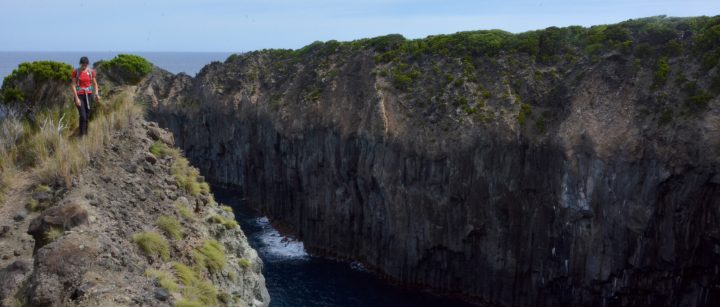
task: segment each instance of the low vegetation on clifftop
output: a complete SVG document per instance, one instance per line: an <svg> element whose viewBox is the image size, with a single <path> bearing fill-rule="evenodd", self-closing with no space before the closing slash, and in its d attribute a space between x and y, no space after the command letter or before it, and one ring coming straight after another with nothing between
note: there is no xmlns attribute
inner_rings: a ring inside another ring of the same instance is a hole
<svg viewBox="0 0 720 307"><path fill-rule="evenodd" d="M528 125L528 132L543 135L548 131L550 123L559 117L556 111L562 102L556 87L562 83L577 83L583 80L588 69L610 59L626 63L627 79L647 80L647 97L640 107L643 114L661 126L673 121L690 118L707 107L708 102L720 94L720 16L683 18L658 16L631 20L611 25L555 27L515 34L500 30L468 31L445 35L434 35L419 39L408 39L396 34L344 42L332 40L324 42L318 41L299 49L270 49L231 55L225 63L249 63L260 57L268 65L247 66L251 68L244 73L250 95L257 93L263 84L285 85L284 81L299 73L303 74L299 100L309 103L328 98L328 86L348 72L342 68L359 55L368 54L372 57L376 78L387 81L416 114L432 114L446 110L452 116L478 123L490 123L513 118L520 127ZM275 95L266 98L271 109L278 112L290 104L291 99Z"/></svg>
<svg viewBox="0 0 720 307"><path fill-rule="evenodd" d="M0 120L0 247L0 306L70 305L87 306L134 304L160 306L267 306L269 299L260 270L262 265L254 250L249 246L232 213L214 201L209 185L174 146L172 134L144 120L144 106L136 101L132 85L140 81L153 67L144 58L123 54L110 61L96 65L110 81L105 83L115 94L94 105L88 136L76 138L77 111L71 101L62 99L47 105L19 95L3 101L9 113ZM25 84L30 79L51 91L68 91L68 65L45 61L23 64L6 80L8 84ZM32 106L33 112L20 114L14 111L18 102ZM241 263L248 258L257 265L251 271ZM3 99L8 92L13 87L3 85ZM215 222L218 218L223 220L220 226Z"/></svg>

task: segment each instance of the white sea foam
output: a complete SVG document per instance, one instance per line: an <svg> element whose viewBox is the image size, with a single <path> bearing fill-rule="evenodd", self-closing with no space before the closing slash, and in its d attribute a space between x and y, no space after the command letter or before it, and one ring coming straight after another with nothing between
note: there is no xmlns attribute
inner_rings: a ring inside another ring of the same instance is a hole
<svg viewBox="0 0 720 307"><path fill-rule="evenodd" d="M350 263L351 270L352 269L358 271L367 271L367 270L363 264L361 262L357 261L354 261Z"/></svg>
<svg viewBox="0 0 720 307"><path fill-rule="evenodd" d="M276 230L272 227L267 217L261 217L254 220L262 229L261 233L258 236L263 245L259 250L259 252L265 255L268 260L275 261L290 260L305 259L309 259L309 255L306 251L302 242L290 237L283 236Z"/></svg>

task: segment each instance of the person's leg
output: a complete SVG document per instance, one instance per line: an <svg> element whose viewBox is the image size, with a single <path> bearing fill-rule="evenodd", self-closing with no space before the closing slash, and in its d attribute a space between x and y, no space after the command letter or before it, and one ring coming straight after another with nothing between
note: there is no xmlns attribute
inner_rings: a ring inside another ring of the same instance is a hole
<svg viewBox="0 0 720 307"><path fill-rule="evenodd" d="M84 94L81 94L77 96L79 96L81 104L77 108L79 112L79 136L84 136L86 132L86 127L88 120L88 119L86 109L87 104L86 103L86 99Z"/></svg>
<svg viewBox="0 0 720 307"><path fill-rule="evenodd" d="M89 127L89 122L91 117L92 111L91 107L95 105L94 104L92 93L87 95L87 100L85 105L86 109L86 117L85 130L85 134L87 134Z"/></svg>

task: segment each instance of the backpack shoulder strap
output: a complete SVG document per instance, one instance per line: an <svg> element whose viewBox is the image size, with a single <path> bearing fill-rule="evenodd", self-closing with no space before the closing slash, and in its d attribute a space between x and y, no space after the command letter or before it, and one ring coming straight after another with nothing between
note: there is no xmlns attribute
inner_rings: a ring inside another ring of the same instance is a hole
<svg viewBox="0 0 720 307"><path fill-rule="evenodd" d="M77 68L75 68L74 72L75 82L76 80L76 85L79 86L80 80L81 68L79 67Z"/></svg>

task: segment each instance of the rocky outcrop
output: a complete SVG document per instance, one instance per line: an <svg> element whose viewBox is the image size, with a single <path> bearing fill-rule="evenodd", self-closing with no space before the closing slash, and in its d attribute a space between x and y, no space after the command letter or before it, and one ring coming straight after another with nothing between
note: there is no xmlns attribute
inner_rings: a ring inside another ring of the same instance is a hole
<svg viewBox="0 0 720 307"><path fill-rule="evenodd" d="M173 132L178 145L209 180L241 188L250 203L273 217L282 228L295 233L313 253L362 262L372 270L408 285L420 285L500 305L708 305L720 300L720 101L712 89L719 67L707 67L702 54L669 50L700 48L704 33L689 26L688 20L659 20L668 29L661 40L631 22L598 30L608 36L601 51L589 54L573 45L559 45L560 54L543 54L548 40L540 39L541 53L502 50L492 54L465 53L460 34L447 40L450 49L436 53L421 49L434 44L435 38L393 47L386 38L360 42L314 44L297 51L263 51L239 55L207 66L194 78L155 70L137 91L152 106L151 117ZM547 39L557 28L537 34ZM626 43L612 43L625 34Z"/></svg>
<svg viewBox="0 0 720 307"><path fill-rule="evenodd" d="M182 156L168 153L173 145L173 135L140 117L132 117L128 128L111 132L107 146L73 182L73 187L49 186L35 188L30 196L42 211L38 213L26 212L29 226L22 230L22 222L17 221L15 227L2 226L7 233L25 230L35 239L32 263L20 259L0 268L0 306L172 306L182 301L207 306L267 306L270 300L261 271L263 265L255 250L250 247L242 230L230 221L220 225L216 220L233 221L232 209L219 207L205 185L200 191L187 190L178 176L178 165L189 167L181 162ZM137 234L158 233L157 240L142 242ZM3 246L13 246L11 240L22 240L14 234L1 239ZM162 149L157 157L149 151L151 145ZM165 253L158 252L159 242L167 244ZM161 220L171 222L176 228L165 227ZM173 237L168 229L180 231L179 237ZM207 261L214 261L212 270L205 267ZM203 187L202 177L198 177L196 184ZM182 274L180 265L185 265L188 271ZM212 244L214 249L208 252L204 247ZM193 174L192 168L187 168L187 174Z"/></svg>

